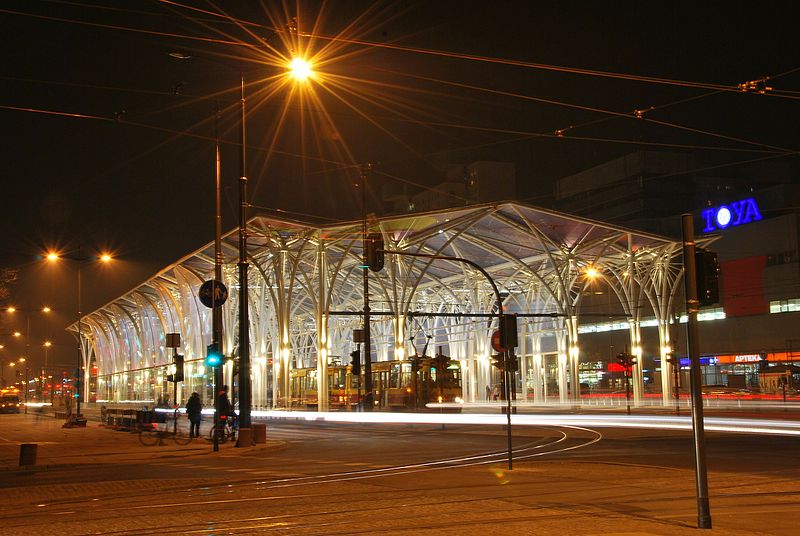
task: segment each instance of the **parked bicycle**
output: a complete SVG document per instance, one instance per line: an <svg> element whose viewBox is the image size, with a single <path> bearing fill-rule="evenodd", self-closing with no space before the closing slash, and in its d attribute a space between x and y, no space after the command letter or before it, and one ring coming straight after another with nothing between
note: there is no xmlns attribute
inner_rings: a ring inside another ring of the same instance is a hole
<svg viewBox="0 0 800 536"><path fill-rule="evenodd" d="M177 427L175 421L171 422L168 421L160 423L156 422L142 424L139 433L139 440L143 445L148 446L164 445L166 439L170 439L179 445L187 445L193 440L186 431Z"/></svg>
<svg viewBox="0 0 800 536"><path fill-rule="evenodd" d="M229 417L224 415L220 417L221 432L219 436L218 442L223 443L229 440L235 442L238 429L238 418L234 416ZM213 425L209 433L209 438L212 442L218 426Z"/></svg>

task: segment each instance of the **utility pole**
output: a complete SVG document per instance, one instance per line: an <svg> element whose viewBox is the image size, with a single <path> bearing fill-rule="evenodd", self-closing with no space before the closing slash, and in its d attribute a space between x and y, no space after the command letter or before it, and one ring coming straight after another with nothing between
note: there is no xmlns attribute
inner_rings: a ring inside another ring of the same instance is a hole
<svg viewBox="0 0 800 536"><path fill-rule="evenodd" d="M370 163L362 167L360 174L361 180L362 227L363 273L363 319L364 341L364 386L365 390L364 395L364 411L373 411L373 390L371 370L371 342L370 319L369 288L369 265L367 249L368 234L367 219L367 183L368 175L372 167Z"/></svg>
<svg viewBox="0 0 800 536"><path fill-rule="evenodd" d="M700 366L698 327L698 318L699 304L697 282L696 259L696 248L692 214L683 214L682 220L684 276L687 316L688 316L687 329L688 350L690 361L690 383L696 479L697 509L697 528L712 529L709 500L704 435L703 403L702 398L702 382Z"/></svg>

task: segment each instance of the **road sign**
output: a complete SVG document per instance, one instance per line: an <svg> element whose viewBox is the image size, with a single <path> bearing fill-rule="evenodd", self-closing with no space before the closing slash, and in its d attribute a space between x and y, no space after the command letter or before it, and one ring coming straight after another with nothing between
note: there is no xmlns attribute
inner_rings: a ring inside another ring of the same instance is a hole
<svg viewBox="0 0 800 536"><path fill-rule="evenodd" d="M228 291L226 287L222 282L213 280L206 280L201 286L198 292L198 296L202 304L210 308L222 306L226 301L228 296Z"/></svg>
<svg viewBox="0 0 800 536"><path fill-rule="evenodd" d="M498 352L502 352L506 350L503 348L501 341L501 335L500 330L495 330L491 336L491 345L494 350Z"/></svg>

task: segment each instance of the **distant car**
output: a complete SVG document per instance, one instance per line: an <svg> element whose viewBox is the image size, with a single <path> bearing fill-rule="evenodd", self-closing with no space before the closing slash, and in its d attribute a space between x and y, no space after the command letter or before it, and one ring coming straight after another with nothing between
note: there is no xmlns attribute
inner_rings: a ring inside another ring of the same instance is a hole
<svg viewBox="0 0 800 536"><path fill-rule="evenodd" d="M0 398L0 413L20 413L20 409L21 405L18 395L2 395Z"/></svg>

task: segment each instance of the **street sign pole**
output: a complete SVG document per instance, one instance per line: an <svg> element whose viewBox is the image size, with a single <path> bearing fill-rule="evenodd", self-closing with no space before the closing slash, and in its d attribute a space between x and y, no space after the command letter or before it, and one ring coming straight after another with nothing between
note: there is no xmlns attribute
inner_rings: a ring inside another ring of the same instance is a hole
<svg viewBox="0 0 800 536"><path fill-rule="evenodd" d="M222 352L221 343L222 318L221 313L221 307L227 301L228 291L225 285L220 281L221 273L221 253L217 250L215 266L215 279L205 281L201 286L198 292L199 299L204 306L212 309L212 345L218 352ZM219 450L219 436L222 431L220 417L221 413L219 391L222 385L222 366L213 366L213 385L214 393L213 398L215 410L213 422L215 432L212 437L214 453Z"/></svg>

